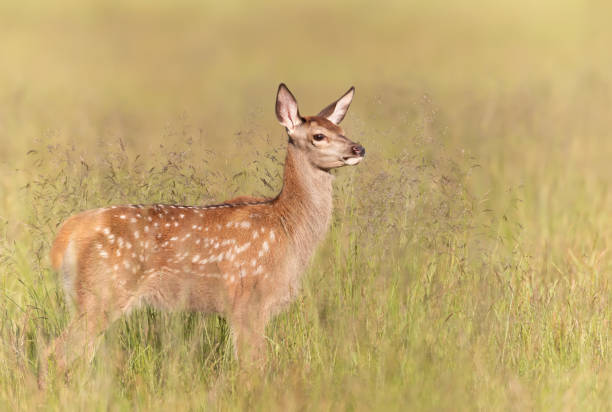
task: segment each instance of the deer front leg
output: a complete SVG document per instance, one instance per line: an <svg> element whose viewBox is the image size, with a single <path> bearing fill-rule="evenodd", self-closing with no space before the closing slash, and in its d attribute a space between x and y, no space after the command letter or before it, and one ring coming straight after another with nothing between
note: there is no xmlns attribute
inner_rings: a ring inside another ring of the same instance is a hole
<svg viewBox="0 0 612 412"><path fill-rule="evenodd" d="M268 317L263 307L259 305L254 306L245 304L237 308L231 316L230 319L234 349L235 354L241 365L247 367L263 367L266 359L266 347L265 328L268 321Z"/></svg>

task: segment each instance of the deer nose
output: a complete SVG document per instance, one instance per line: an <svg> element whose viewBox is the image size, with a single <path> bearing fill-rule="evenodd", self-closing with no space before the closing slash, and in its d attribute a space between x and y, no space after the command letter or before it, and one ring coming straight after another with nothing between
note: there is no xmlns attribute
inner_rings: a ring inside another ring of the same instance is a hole
<svg viewBox="0 0 612 412"><path fill-rule="evenodd" d="M363 157L365 156L365 149L363 146L359 145L354 145L353 147L352 145L352 150L353 154Z"/></svg>

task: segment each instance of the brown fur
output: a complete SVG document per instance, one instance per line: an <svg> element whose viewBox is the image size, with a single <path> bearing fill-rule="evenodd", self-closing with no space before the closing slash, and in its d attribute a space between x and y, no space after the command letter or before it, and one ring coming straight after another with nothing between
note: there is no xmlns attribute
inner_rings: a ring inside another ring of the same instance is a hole
<svg viewBox="0 0 612 412"><path fill-rule="evenodd" d="M300 277L329 225L332 211L332 176L327 170L354 152L355 143L345 138L342 128L322 117L311 117L288 132L292 139L288 147L284 172L283 188L276 198L267 200L245 196L233 199L221 205L202 207L163 205L139 206L119 206L85 211L69 218L61 227L51 250L52 266L62 272L68 295L74 297L78 315L50 348L62 371L85 348L89 356L93 356L98 336L111 322L143 303L163 310L195 310L210 313L218 313L228 318L231 323L235 350L241 357L253 362L263 355L265 326L270 318L296 297L300 284ZM327 141L313 142L312 134L325 133ZM43 358L41 383L44 383L46 362ZM286 103L282 102L276 106L284 111Z"/></svg>

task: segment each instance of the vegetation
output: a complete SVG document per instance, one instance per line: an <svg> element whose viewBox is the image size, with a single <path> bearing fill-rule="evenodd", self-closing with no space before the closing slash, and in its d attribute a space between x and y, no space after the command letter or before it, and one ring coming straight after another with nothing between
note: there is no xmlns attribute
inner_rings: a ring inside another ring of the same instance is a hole
<svg viewBox="0 0 612 412"><path fill-rule="evenodd" d="M257 7L253 2L137 1L34 3L10 0L0 3L0 343L0 410L199 410L406 409L429 410L607 410L612 402L612 255L611 139L612 79L611 29L604 16L612 10L602 2L565 1L431 2L312 2L302 4L272 1ZM54 376L48 390L37 390L38 354L69 320L71 307L47 258L50 244L60 222L75 211L112 204L170 202L204 205L242 194L273 195L279 190L286 138L273 113L274 92L282 80L297 94L303 113L312 115L354 83L358 92L343 125L350 137L366 146L368 156L361 165L336 171L334 223L305 277L302 296L268 327L268 361L257 374L240 370L234 358L225 320L195 313L164 313L142 308L110 328L92 364L77 362L68 376Z"/></svg>

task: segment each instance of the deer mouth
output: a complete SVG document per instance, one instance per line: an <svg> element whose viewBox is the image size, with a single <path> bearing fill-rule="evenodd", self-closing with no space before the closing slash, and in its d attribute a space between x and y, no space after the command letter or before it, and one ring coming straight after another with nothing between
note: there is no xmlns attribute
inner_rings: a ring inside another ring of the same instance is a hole
<svg viewBox="0 0 612 412"><path fill-rule="evenodd" d="M349 166L355 165L359 163L363 160L364 157L362 156L344 156L346 157L342 157L342 160L345 165L351 165Z"/></svg>

